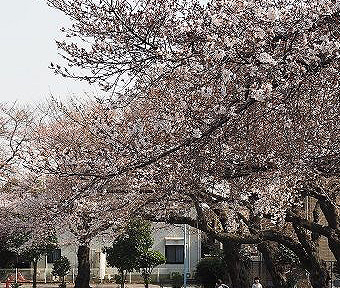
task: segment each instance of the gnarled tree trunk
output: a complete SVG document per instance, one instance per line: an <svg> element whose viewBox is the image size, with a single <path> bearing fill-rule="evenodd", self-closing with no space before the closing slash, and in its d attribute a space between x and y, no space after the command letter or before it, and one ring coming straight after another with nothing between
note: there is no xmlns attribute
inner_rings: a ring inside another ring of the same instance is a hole
<svg viewBox="0 0 340 288"><path fill-rule="evenodd" d="M265 262L266 267L268 270L270 274L275 288L286 288L287 286L287 279L280 269L275 263L274 255L276 247L275 247L273 243L266 241L267 242L262 242L257 245L258 249L261 253Z"/></svg>
<svg viewBox="0 0 340 288"><path fill-rule="evenodd" d="M328 288L328 284L330 277L326 266L324 261L319 257L317 252L311 240L302 228L295 224L294 229L299 239L299 242L283 234L272 231L266 234L266 240L274 241L283 245L295 253L303 267L305 269L309 272L310 280L311 284L313 288Z"/></svg>
<svg viewBox="0 0 340 288"><path fill-rule="evenodd" d="M311 262L311 268L309 269L310 275L309 277L310 279L311 284L313 288L328 288L330 279L329 273L326 266L324 262L322 260L322 263Z"/></svg>
<svg viewBox="0 0 340 288"><path fill-rule="evenodd" d="M321 209L326 219L328 224L331 229L334 229L333 237L328 237L328 245L338 263L340 263L340 218L336 208L330 202L325 199L321 199L323 200L319 200Z"/></svg>
<svg viewBox="0 0 340 288"><path fill-rule="evenodd" d="M241 259L241 244L231 242L227 242L223 242L223 247L224 257L227 264L227 269L232 283L232 287L249 287L251 282L250 281L249 266L248 268L245 259Z"/></svg>
<svg viewBox="0 0 340 288"><path fill-rule="evenodd" d="M319 240L320 237L315 235L311 237L307 234L305 230L296 223L293 222L293 226L297 236L304 249L305 257L299 257L301 262L305 268L310 274L309 276L311 284L313 288L328 288L329 286L330 277L329 272L326 266L326 263L320 257L318 252ZM314 221L316 222L318 221L314 216Z"/></svg>

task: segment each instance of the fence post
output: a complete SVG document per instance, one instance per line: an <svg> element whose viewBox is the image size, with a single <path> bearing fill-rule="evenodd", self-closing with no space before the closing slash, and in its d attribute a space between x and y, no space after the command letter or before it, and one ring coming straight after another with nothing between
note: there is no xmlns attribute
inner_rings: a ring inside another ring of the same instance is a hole
<svg viewBox="0 0 340 288"><path fill-rule="evenodd" d="M44 282L46 285L47 281L47 265L48 267L47 260L47 254L45 257L45 262L44 277Z"/></svg>
<svg viewBox="0 0 340 288"><path fill-rule="evenodd" d="M15 271L15 283L18 283L18 268L16 268Z"/></svg>
<svg viewBox="0 0 340 288"><path fill-rule="evenodd" d="M131 274L133 272L130 272L129 275L129 283L131 284L132 283L132 279Z"/></svg>
<svg viewBox="0 0 340 288"><path fill-rule="evenodd" d="M157 282L160 283L160 272L158 267L157 270Z"/></svg>
<svg viewBox="0 0 340 288"><path fill-rule="evenodd" d="M75 272L73 267L72 269L72 283L76 282L75 281Z"/></svg>
<svg viewBox="0 0 340 288"><path fill-rule="evenodd" d="M331 272L330 270L331 274L330 272L331 276L331 288L333 288L333 261L331 261L330 263L331 265L330 266Z"/></svg>

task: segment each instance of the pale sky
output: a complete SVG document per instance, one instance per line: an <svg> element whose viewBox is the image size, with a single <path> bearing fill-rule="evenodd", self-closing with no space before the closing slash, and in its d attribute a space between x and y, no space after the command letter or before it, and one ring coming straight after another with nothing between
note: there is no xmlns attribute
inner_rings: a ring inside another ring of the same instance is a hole
<svg viewBox="0 0 340 288"><path fill-rule="evenodd" d="M61 62L61 58L58 53L54 40L63 38L60 28L69 23L66 17L60 12L48 6L44 0L6 0L1 2L0 15L0 66L0 102L7 101L16 101L24 103L37 103L46 98L51 93L56 96L63 98L72 94L80 95L89 92L100 94L100 90L96 87L90 86L86 83L64 78L55 74L48 67L50 62Z"/></svg>

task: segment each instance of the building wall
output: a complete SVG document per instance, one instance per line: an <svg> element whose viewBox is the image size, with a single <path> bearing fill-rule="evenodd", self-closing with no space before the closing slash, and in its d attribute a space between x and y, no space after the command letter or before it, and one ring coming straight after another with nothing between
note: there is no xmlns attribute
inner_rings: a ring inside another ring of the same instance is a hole
<svg viewBox="0 0 340 288"><path fill-rule="evenodd" d="M155 241L153 249L159 251L165 255L165 246L168 244L174 244L178 241L178 245L184 244L184 225L176 225L154 224L153 229L155 237ZM200 233L197 229L187 226L187 241L188 245L187 249L188 253L188 270L190 274L189 278L193 276L196 265L201 258L201 251L200 246L201 244ZM170 274L173 272L181 272L181 274L184 269L184 264L164 264L158 267L163 274Z"/></svg>
<svg viewBox="0 0 340 288"><path fill-rule="evenodd" d="M184 225L172 225L160 223L151 225L154 238L154 244L152 249L159 251L165 255L166 244L177 245L184 245ZM102 253L102 248L110 244L95 242L90 245L90 249L91 279L110 279L114 277L114 274L118 274L117 269L108 267L106 263L106 257L104 253ZM188 266L189 278L193 278L195 268L197 263L201 257L201 234L197 229L187 226L187 249L188 253L187 257L188 261ZM172 273L176 272L183 274L184 268L184 264L164 264L154 269L154 280L167 279L167 280L171 278ZM69 276L71 282L77 273L77 246L73 244L69 244L60 246L62 256L66 256L69 260L71 264L72 270ZM54 279L51 274L53 263L47 263L47 258L43 257L38 264L38 267L48 282ZM142 279L138 276L140 272L134 272L127 276L130 281L142 281ZM59 236L60 240L60 243L65 243L67 239L71 239L72 235L65 234Z"/></svg>

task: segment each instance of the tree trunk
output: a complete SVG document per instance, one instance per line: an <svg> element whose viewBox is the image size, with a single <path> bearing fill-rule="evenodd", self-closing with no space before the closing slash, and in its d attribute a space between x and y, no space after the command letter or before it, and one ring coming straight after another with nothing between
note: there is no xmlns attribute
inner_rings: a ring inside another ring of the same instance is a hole
<svg viewBox="0 0 340 288"><path fill-rule="evenodd" d="M310 276L309 276L311 284L313 288L328 288L330 279L329 273L326 266L324 262L322 261L321 265L318 265L318 263L315 263L315 266L313 267L309 270L310 274Z"/></svg>
<svg viewBox="0 0 340 288"><path fill-rule="evenodd" d="M120 284L121 288L124 288L125 286L125 282L126 274L123 269L121 272L120 270L121 276L121 283Z"/></svg>
<svg viewBox="0 0 340 288"><path fill-rule="evenodd" d="M141 275L142 275L144 283L144 287L147 288L149 287L149 283L150 275L145 267L145 269L144 269L143 267L142 271Z"/></svg>
<svg viewBox="0 0 340 288"><path fill-rule="evenodd" d="M33 261L33 280L32 278L33 282L32 280L33 284L33 288L36 288L37 286L37 262L38 262L35 258Z"/></svg>
<svg viewBox="0 0 340 288"><path fill-rule="evenodd" d="M335 241L334 239L330 238L328 238L328 245L335 258L338 264L339 262L340 264L340 241Z"/></svg>
<svg viewBox="0 0 340 288"><path fill-rule="evenodd" d="M148 288L149 286L149 276L146 276L144 279L144 284L145 288Z"/></svg>
<svg viewBox="0 0 340 288"><path fill-rule="evenodd" d="M240 249L241 251L241 244L237 243L229 242L223 242L223 249L225 261L227 266L227 270L231 280L233 288L241 288L250 286L250 282L249 267L247 267L246 260L241 258Z"/></svg>
<svg viewBox="0 0 340 288"><path fill-rule="evenodd" d="M262 255L265 262L266 267L268 270L270 274L275 288L283 288L287 287L287 280L285 276L279 268L275 263L274 254L275 248L276 248L273 243L269 242L266 241L261 243L257 246Z"/></svg>
<svg viewBox="0 0 340 288"><path fill-rule="evenodd" d="M89 284L90 280L90 264L89 260L90 248L87 246L82 245L78 247L78 251L77 255L78 259L78 272L75 283L75 288L90 288Z"/></svg>
<svg viewBox="0 0 340 288"><path fill-rule="evenodd" d="M283 234L272 231L265 236L266 240L274 241L283 245L295 253L299 260L302 265L302 267L308 271L310 275L310 281L313 288L328 288L328 284L330 277L324 261L320 259L316 250L311 240L307 233L300 227L294 224L294 229L299 239L299 242Z"/></svg>
<svg viewBox="0 0 340 288"><path fill-rule="evenodd" d="M328 288L329 284L330 276L325 262L319 256L318 248L319 246L319 236L317 239L313 239L306 233L305 229L301 227L296 223L293 223L294 230L297 236L305 251L305 257L299 257L300 261L308 272L311 274L309 276L311 284L313 288Z"/></svg>
<svg viewBox="0 0 340 288"><path fill-rule="evenodd" d="M333 238L329 237L328 238L328 245L335 258L338 263L340 263L340 218L336 208L330 203L328 203L325 199L324 201L320 201L320 206L330 228L334 229L335 233L338 236Z"/></svg>

